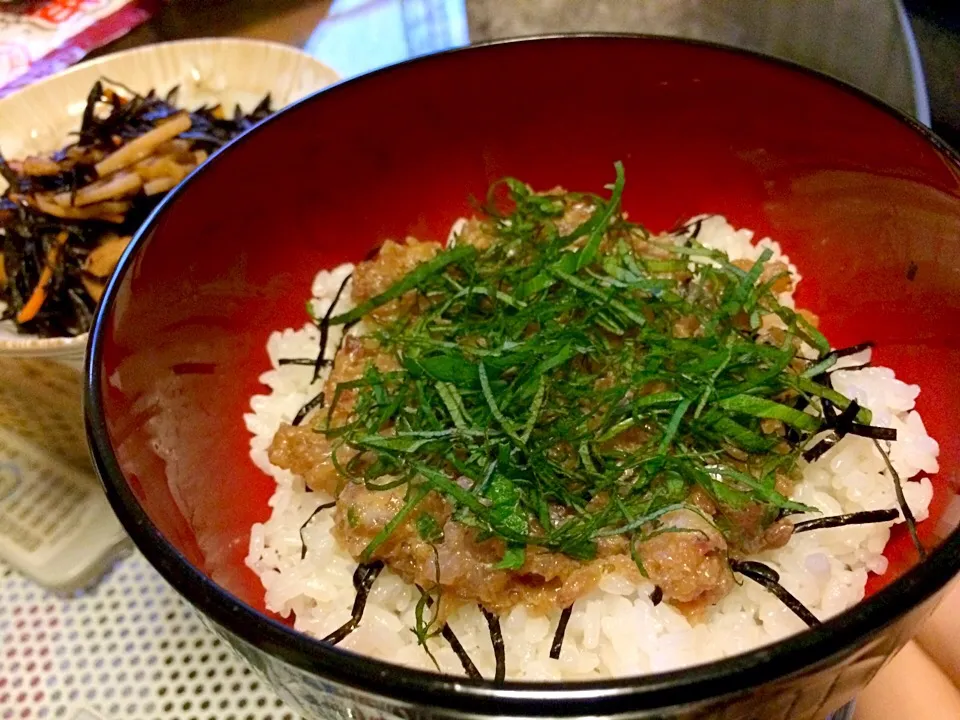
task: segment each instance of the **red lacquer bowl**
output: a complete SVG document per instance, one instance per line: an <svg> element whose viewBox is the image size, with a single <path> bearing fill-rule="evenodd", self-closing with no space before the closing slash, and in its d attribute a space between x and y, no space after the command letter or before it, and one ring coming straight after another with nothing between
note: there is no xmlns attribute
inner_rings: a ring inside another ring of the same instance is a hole
<svg viewBox="0 0 960 720"><path fill-rule="evenodd" d="M237 141L171 195L134 241L101 304L88 361L87 420L94 455L112 504L143 553L292 702L310 717L352 711L356 716L563 715L814 719L848 701L910 635L960 566L957 502L960 438L954 428L960 405L960 171L957 157L929 132L869 97L822 76L746 53L681 41L632 37L568 37L489 45L417 60L342 84L307 99ZM823 626L763 650L681 672L607 682L501 686L400 669L307 639L264 613L259 580L243 565L251 523L266 519L272 482L251 464L242 417L268 363L264 347L270 330L304 323L304 301L316 270L360 259L386 237L444 238L450 225L494 179L511 174L542 188L600 189L619 159L627 168L626 210L656 231L699 212L714 212L780 241L805 276L798 301L821 315L825 332L837 347L869 339L878 343L877 359L922 387L919 409L942 450L932 517L921 528L931 557L920 566L906 538L899 534L889 548L891 568L867 601Z"/></svg>

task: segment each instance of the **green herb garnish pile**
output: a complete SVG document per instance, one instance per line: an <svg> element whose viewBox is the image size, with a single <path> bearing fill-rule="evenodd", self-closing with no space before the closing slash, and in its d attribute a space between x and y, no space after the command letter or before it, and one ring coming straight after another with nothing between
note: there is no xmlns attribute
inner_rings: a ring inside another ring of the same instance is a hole
<svg viewBox="0 0 960 720"><path fill-rule="evenodd" d="M761 504L768 524L789 513L811 510L776 491L776 476L796 468L803 447L825 424L816 395L843 410L850 401L813 379L830 366L829 344L804 318L778 302L773 287L778 278L759 279L772 254L767 249L749 270L733 265L725 254L699 245L691 228L657 239L621 216L624 170L619 163L610 196L537 194L516 179L503 180L513 210L506 214L488 211L495 240L486 250L457 243L414 270L381 295L329 321L334 325L352 322L406 293L416 293L421 310L372 327L372 337L398 360L401 370L386 373L369 366L361 379L340 385L330 403L329 419L344 389L360 389L352 418L345 426L318 425L331 441L362 451L338 470L344 477L377 490L406 486L406 505L363 551L367 561L400 523L413 519L423 540L435 542L443 532L437 520L417 508L430 491L437 491L454 509L454 519L506 544L500 568L521 568L529 545L585 560L595 556L598 539L611 536L640 537L655 519L683 506L697 487L721 509L713 520L736 548L735 530L723 513ZM566 204L577 199L594 205L590 219L565 236L556 229ZM760 335L763 317L772 314L783 320L779 343ZM801 342L817 350L819 358L801 359ZM869 412L860 409L857 420L869 423Z"/></svg>

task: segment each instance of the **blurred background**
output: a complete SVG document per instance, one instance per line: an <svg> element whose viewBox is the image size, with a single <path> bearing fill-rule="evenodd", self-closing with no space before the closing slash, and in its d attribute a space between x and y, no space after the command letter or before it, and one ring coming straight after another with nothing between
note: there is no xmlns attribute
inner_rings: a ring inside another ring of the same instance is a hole
<svg viewBox="0 0 960 720"><path fill-rule="evenodd" d="M956 145L960 140L960 106L957 90L960 73L960 3L951 0L703 0L172 0L160 3L152 20L99 52L177 38L225 35L270 39L300 46L347 77L414 56L467 44L520 35L577 31L625 31L697 38L753 49L804 64L849 81L927 123Z"/></svg>

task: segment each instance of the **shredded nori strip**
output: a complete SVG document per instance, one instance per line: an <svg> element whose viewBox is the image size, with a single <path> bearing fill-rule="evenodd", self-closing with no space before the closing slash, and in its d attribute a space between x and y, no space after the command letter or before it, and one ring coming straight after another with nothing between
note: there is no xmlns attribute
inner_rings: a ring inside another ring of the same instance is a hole
<svg viewBox="0 0 960 720"><path fill-rule="evenodd" d="M853 399L847 408L836 418L835 427L839 437L849 434L880 440L893 441L897 440L897 432L895 428L881 427L855 422L855 419L860 410L860 405Z"/></svg>
<svg viewBox="0 0 960 720"><path fill-rule="evenodd" d="M849 434L855 435L871 439L891 442L897 440L897 430L893 428L880 427L858 423L852 423L848 431Z"/></svg>
<svg viewBox="0 0 960 720"><path fill-rule="evenodd" d="M848 347L832 350L830 354L837 358L845 357L856 354L868 349L873 348L875 344L871 340Z"/></svg>
<svg viewBox="0 0 960 720"><path fill-rule="evenodd" d="M353 577L353 584L357 593L351 613L351 619L339 628L322 639L324 641L336 645L358 627L363 615L368 595L376 579L384 567L383 562L379 561L358 565Z"/></svg>
<svg viewBox="0 0 960 720"><path fill-rule="evenodd" d="M681 234L685 235L690 239L697 239L702 228L702 219L698 219L690 224L681 227L676 234Z"/></svg>
<svg viewBox="0 0 960 720"><path fill-rule="evenodd" d="M332 363L332 358L329 359L325 358L325 354L329 337L330 322L334 310L340 299L342 294L352 277L352 272L344 278L331 303L319 324L320 334L318 355L314 363L314 382L318 379L322 368ZM346 335L347 329L345 327L342 334Z"/></svg>
<svg viewBox="0 0 960 720"><path fill-rule="evenodd" d="M482 679L482 675L479 671L447 622L440 630L441 636L447 641L454 653L460 661L466 675L473 679ZM433 598L419 585L415 585L417 589L426 599L427 608L432 608L435 602ZM433 660L433 657L424 645L424 647Z"/></svg>
<svg viewBox="0 0 960 720"><path fill-rule="evenodd" d="M573 606L571 605L562 610L556 630L553 638L549 655L553 659L559 659L561 654L562 646L566 630L572 611Z"/></svg>
<svg viewBox="0 0 960 720"><path fill-rule="evenodd" d="M473 679L482 679L482 675L475 665L449 625L445 622L441 630L441 635L448 643L454 653L460 661L466 675Z"/></svg>
<svg viewBox="0 0 960 720"><path fill-rule="evenodd" d="M862 525L894 521L899 515L898 509L892 509L871 510L814 519L795 523L793 530L794 534L813 530L833 528L854 525Z"/></svg>
<svg viewBox="0 0 960 720"><path fill-rule="evenodd" d="M789 609L810 627L815 627L821 624L820 620L794 596L780 584L779 574L772 568L762 563L751 561L741 561L733 560L730 565L732 570L756 582L774 595Z"/></svg>
<svg viewBox="0 0 960 720"><path fill-rule="evenodd" d="M321 391L313 398L303 405L294 418L291 424L294 426L300 425L305 418L315 409L319 407L323 407L325 400L325 395L323 391Z"/></svg>
<svg viewBox="0 0 960 720"><path fill-rule="evenodd" d="M868 368L872 366L872 362L866 362L858 365L837 367L830 368L827 372L829 374L837 372L856 371L862 370Z"/></svg>
<svg viewBox="0 0 960 720"><path fill-rule="evenodd" d="M926 551L919 539L916 520L904 496L901 479L892 464L888 454L883 448L878 440L874 439L874 445L880 453L893 480L897 498L900 509L908 528L912 540L921 561L926 560Z"/></svg>
<svg viewBox="0 0 960 720"><path fill-rule="evenodd" d="M856 435L877 440L894 441L898 438L896 428L888 428L858 423L854 421L861 409L856 400L852 400L846 409L838 415L832 403L827 399L822 400L825 422L825 426L833 429L835 434L821 440L803 453L803 458L809 462L813 462L818 459L834 446L843 437L848 434Z"/></svg>
<svg viewBox="0 0 960 720"><path fill-rule="evenodd" d="M833 408L833 404L826 400L824 402L825 415L828 421L832 423L839 437L843 437L852 427L855 419L860 410L859 403L855 400L851 400L850 404L839 415L835 415L835 412L827 413L826 407Z"/></svg>
<svg viewBox="0 0 960 720"><path fill-rule="evenodd" d="M307 546L303 534L305 529L317 514L318 515L321 511L335 507L336 503L335 501L319 505L304 522L299 529L299 533L302 547L301 550L301 561L305 558L307 551Z"/></svg>
<svg viewBox="0 0 960 720"><path fill-rule="evenodd" d="M495 658L496 666L494 682L501 683L505 680L505 653L504 642L499 619L499 616L489 611L482 606L479 606L485 618L489 628Z"/></svg>
<svg viewBox="0 0 960 720"><path fill-rule="evenodd" d="M716 215L706 215L706 216L698 218L692 222L676 226L674 230L669 233L675 237L683 235L689 240L696 240L701 232L703 220L710 219Z"/></svg>
<svg viewBox="0 0 960 720"><path fill-rule="evenodd" d="M822 401L824 420L825 427L832 428L836 427L838 416L836 408L829 399L824 398ZM855 404L854 400L851 404Z"/></svg>
<svg viewBox="0 0 960 720"><path fill-rule="evenodd" d="M837 444L838 439L834 434L821 440L803 453L803 457L807 462L812 463L824 455L828 451Z"/></svg>
<svg viewBox="0 0 960 720"><path fill-rule="evenodd" d="M659 605L663 599L663 589L659 585L654 587L654 589L650 595L650 599L652 603L655 607Z"/></svg>
<svg viewBox="0 0 960 720"><path fill-rule="evenodd" d="M313 358L281 358L278 362L279 366L295 365L306 366L314 366L317 361Z"/></svg>
<svg viewBox="0 0 960 720"><path fill-rule="evenodd" d="M807 462L811 463L818 459L837 444L841 436L838 432L825 438L803 452L803 457ZM824 398L821 402L824 419L824 427L829 428L836 428L838 417L835 406L829 399ZM824 386L833 387L828 374L823 374ZM854 399L847 408L848 412L851 407L855 407L854 416L859 410L858 404ZM804 398L803 407L808 406L808 401Z"/></svg>

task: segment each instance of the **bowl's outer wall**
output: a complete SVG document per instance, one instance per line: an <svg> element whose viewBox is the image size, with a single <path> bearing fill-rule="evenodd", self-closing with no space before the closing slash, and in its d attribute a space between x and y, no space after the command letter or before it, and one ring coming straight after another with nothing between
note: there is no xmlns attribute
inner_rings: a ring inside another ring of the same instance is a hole
<svg viewBox="0 0 960 720"><path fill-rule="evenodd" d="M934 513L921 532L934 545L953 529L936 521L956 492L960 437L952 430L960 395L960 244L960 173L948 157L898 118L822 79L742 54L671 41L583 38L488 47L399 66L321 94L266 124L198 172L143 235L101 318L101 398L110 442L127 480L160 533L218 584L254 607L263 608L261 585L243 563L252 522L265 520L273 483L251 464L242 419L267 361L264 345L271 330L305 323L304 301L316 270L360 259L385 238L443 239L455 218L472 212L469 195L482 198L490 182L506 174L519 177L539 188L598 189L613 179L613 162L624 161L628 182L623 204L632 218L660 231L698 213L722 213L733 223L779 240L804 275L797 300L822 315L822 327L837 347L869 339L878 342L877 359L925 388L918 404L931 434L942 442ZM901 639L903 627L870 645L849 684L833 687L849 695ZM902 532L892 543L890 581L914 561Z"/></svg>
<svg viewBox="0 0 960 720"><path fill-rule="evenodd" d="M846 705L913 633L935 603L934 599L912 610L884 632L839 656L815 659L803 672L755 687L730 690L710 699L691 701L678 694L670 706L644 707L638 703L625 713L609 717L650 720L656 719L685 720L825 720L827 715ZM467 711L451 712L434 706L428 690L413 702L395 702L363 689L330 681L285 662L214 623L207 623L261 674L289 705L311 720L374 720L424 720L442 718L487 718L491 716ZM526 716L505 704L498 716L514 718ZM535 717L558 717L560 713L542 709ZM583 707L581 715L606 716L593 713L589 704Z"/></svg>

